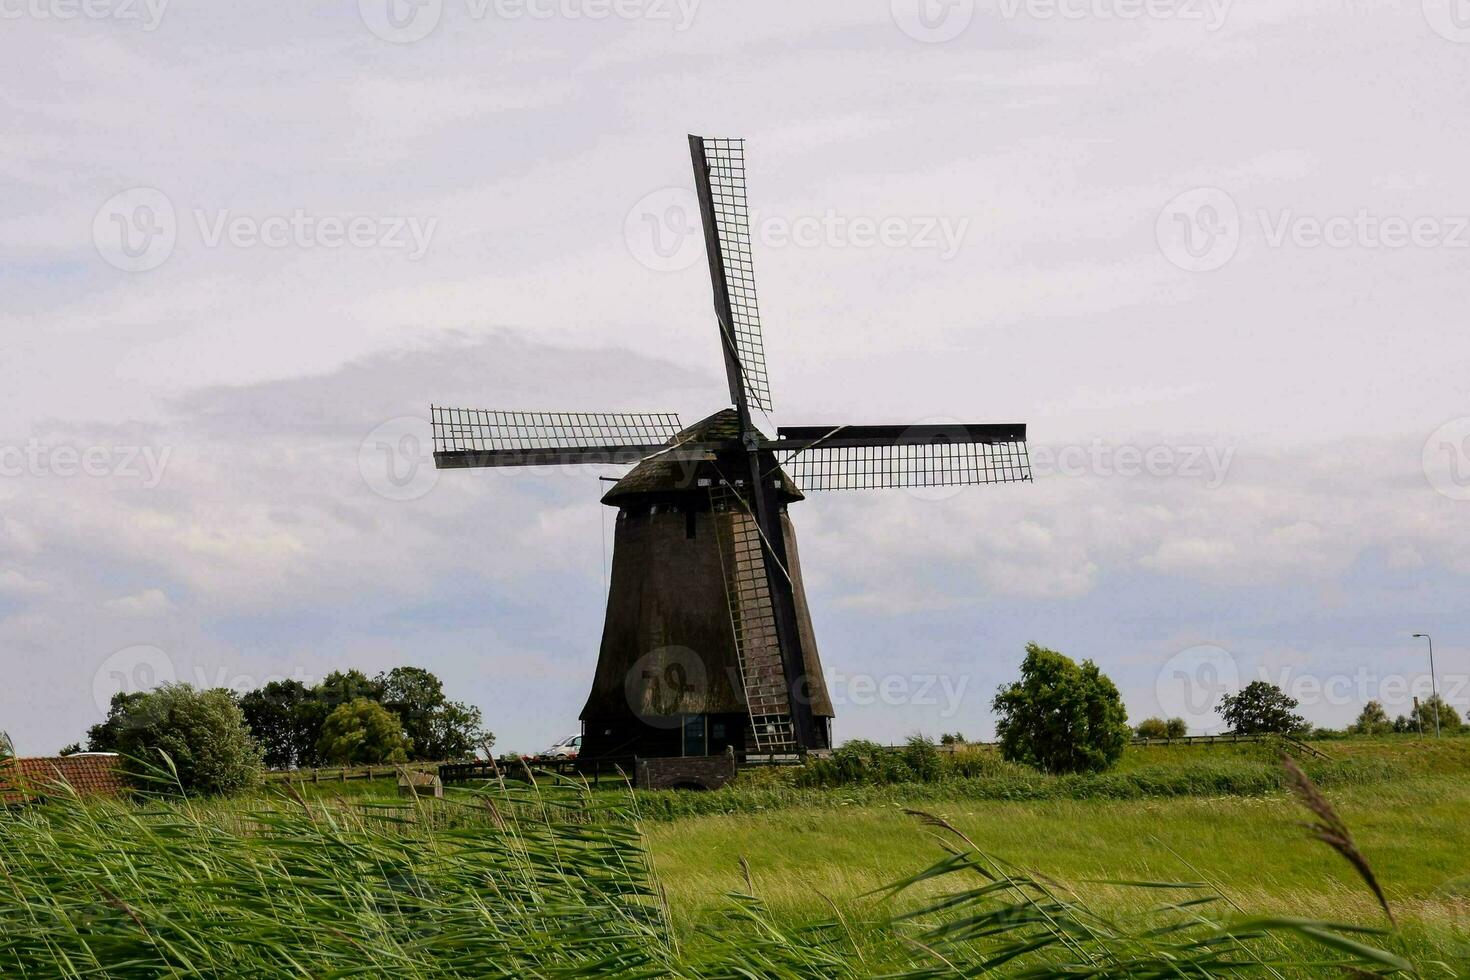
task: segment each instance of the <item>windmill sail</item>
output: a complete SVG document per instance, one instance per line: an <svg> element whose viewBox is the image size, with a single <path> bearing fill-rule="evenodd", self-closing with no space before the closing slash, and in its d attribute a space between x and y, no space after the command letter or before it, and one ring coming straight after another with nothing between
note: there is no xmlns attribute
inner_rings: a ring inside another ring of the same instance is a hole
<svg viewBox="0 0 1470 980"><path fill-rule="evenodd" d="M693 135L689 137L716 307L732 400L736 404L772 411L772 402L767 374L751 254L751 230L747 197L743 140L707 138Z"/></svg>
<svg viewBox="0 0 1470 980"><path fill-rule="evenodd" d="M668 443L683 428L677 415L670 413L585 413L492 411L431 406L434 457L437 468L603 463L631 463L668 448Z"/></svg>
<svg viewBox="0 0 1470 980"><path fill-rule="evenodd" d="M906 488L1022 482L1032 480L1025 424L958 424L954 425L795 427L780 428L774 449L788 454L782 463L801 490Z"/></svg>

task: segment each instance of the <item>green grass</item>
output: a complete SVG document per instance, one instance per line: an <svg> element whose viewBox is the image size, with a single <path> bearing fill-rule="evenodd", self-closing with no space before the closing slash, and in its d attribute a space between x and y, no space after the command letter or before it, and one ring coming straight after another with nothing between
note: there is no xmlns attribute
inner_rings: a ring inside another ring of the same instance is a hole
<svg viewBox="0 0 1470 980"><path fill-rule="evenodd" d="M1303 809L1280 789L1279 766L1255 747L1134 747L1113 774L1061 779L986 767L989 776L951 783L817 790L793 788L789 772L752 773L722 793L625 794L550 784L450 792L449 800L400 801L393 779L267 788L253 797L204 801L57 801L0 815L0 976L193 976L947 976L999 965L1002 971L1111 977L1216 975L1313 976L1350 966L1382 972L1414 966L1424 975L1470 975L1470 865L1463 820L1470 807L1470 744L1413 745L1409 739L1331 743L1334 759L1311 763L1383 884L1400 928L1384 932L1388 920L1347 862L1306 834ZM934 813L925 826L906 807ZM1000 796L1007 781L1026 792Z"/></svg>
<svg viewBox="0 0 1470 980"><path fill-rule="evenodd" d="M676 926L683 935L698 935L718 913L718 894L742 886L744 858L756 889L775 914L793 923L820 920L834 906L857 917L870 907L863 895L924 865L927 856L914 851L909 807L941 813L984 849L1070 881L1109 878L1207 881L1243 907L1270 913L1347 917L1368 923L1382 915L1343 859L1307 838L1301 808L1284 792L1272 749L1251 745L1130 747L1118 770L1096 777L1058 779L1034 774L1020 784L1031 796L1017 799L1016 786L993 780L813 791L795 790L768 776L749 787L639 800L655 817L645 822L656 869L669 892ZM1470 739L1428 741L1388 738L1327 743L1334 758L1305 765L1334 801L1399 911L1409 948L1426 960L1456 961L1470 976ZM1102 905L1136 910L1143 899L1127 889L1102 890Z"/></svg>

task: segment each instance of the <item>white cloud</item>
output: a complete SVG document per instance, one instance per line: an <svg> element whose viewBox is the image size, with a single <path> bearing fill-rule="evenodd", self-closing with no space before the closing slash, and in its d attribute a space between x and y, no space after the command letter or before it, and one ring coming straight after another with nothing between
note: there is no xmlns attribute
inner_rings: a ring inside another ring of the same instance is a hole
<svg viewBox="0 0 1470 980"><path fill-rule="evenodd" d="M110 611L126 616L137 617L151 617L160 616L173 611L175 607L163 590L151 587L135 594L115 598L104 601L103 606Z"/></svg>

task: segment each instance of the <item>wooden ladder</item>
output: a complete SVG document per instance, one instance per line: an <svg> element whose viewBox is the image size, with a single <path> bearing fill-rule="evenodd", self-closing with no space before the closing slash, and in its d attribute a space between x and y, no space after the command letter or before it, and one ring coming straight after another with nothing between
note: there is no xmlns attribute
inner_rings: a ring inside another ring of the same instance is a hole
<svg viewBox="0 0 1470 980"><path fill-rule="evenodd" d="M742 498L726 484L710 489L711 510L718 540L732 630L751 727L748 745L757 754L787 754L797 752L784 668L759 527Z"/></svg>

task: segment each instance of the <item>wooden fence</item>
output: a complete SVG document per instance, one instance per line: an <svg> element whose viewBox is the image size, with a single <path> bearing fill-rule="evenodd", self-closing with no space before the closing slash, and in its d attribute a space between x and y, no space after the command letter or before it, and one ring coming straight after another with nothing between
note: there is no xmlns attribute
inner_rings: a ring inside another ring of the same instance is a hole
<svg viewBox="0 0 1470 980"><path fill-rule="evenodd" d="M268 771L262 777L267 781L281 781L317 783L324 782L344 782L352 780L396 777L400 770L437 773L441 764L437 762L413 762L404 764L381 764L369 766L321 768Z"/></svg>

